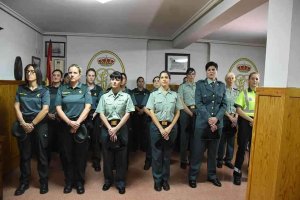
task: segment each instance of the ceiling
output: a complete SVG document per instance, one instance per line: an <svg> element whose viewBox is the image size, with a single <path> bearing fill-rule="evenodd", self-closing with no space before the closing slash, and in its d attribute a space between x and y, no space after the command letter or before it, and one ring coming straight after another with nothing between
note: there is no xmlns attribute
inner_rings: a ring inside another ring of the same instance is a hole
<svg viewBox="0 0 300 200"><path fill-rule="evenodd" d="M254 0L226 0L227 2L220 0L117 0L104 4L99 3L93 0L0 0L0 8L11 14L41 33L47 35L91 35L121 37L172 40L179 37L185 32L190 29L203 18L207 17L212 11L220 5L232 1L232 5L242 2L256 1ZM234 13L231 21L225 20L224 24L219 24L217 29L204 36L200 34L196 41L203 40L213 40L260 44L264 45L266 41L267 25L267 16L268 4L263 1L255 0L260 2L253 6L258 7L248 12L250 8L238 16ZM239 9L243 10L242 3Z"/></svg>

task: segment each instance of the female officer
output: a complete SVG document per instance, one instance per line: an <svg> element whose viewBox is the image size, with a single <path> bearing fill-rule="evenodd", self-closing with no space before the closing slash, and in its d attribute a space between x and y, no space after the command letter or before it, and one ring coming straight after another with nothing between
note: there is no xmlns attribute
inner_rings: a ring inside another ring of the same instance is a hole
<svg viewBox="0 0 300 200"><path fill-rule="evenodd" d="M89 134L91 137L92 160L92 165L95 171L100 171L101 169L100 165L101 157L101 149L99 137L100 133L100 128L101 124L99 118L99 117L95 111L97 107L99 101L103 93L103 91L101 87L95 84L95 79L97 76L97 74L94 68L89 68L86 72L86 82L92 97L92 106L87 119L86 124Z"/></svg>
<svg viewBox="0 0 300 200"><path fill-rule="evenodd" d="M170 174L170 159L172 151L172 147L176 137L177 133L177 127L176 123L179 117L182 106L176 92L171 91L169 87L170 75L168 71L162 71L159 76L160 78L161 87L157 90L151 93L146 106L150 110L150 114L152 119L152 123L150 127L151 142L152 152L152 171L154 179L154 189L157 191L161 191L162 187L166 191L170 189L169 183L168 182Z"/></svg>
<svg viewBox="0 0 300 200"><path fill-rule="evenodd" d="M84 132L85 126L82 125L88 114L91 108L92 100L90 93L87 86L79 82L81 75L81 68L75 64L71 64L68 69L69 79L69 83L61 86L58 91L56 102L56 109L59 116L63 122L62 145L62 149L64 166L65 182L64 193L70 193L72 190L72 185L75 184L76 188L78 194L82 194L85 192L84 185L84 178L87 159L88 143L88 139L86 136L81 142L75 141L75 135L78 135L80 131Z"/></svg>
<svg viewBox="0 0 300 200"><path fill-rule="evenodd" d="M48 112L50 101L49 90L41 85L42 77L40 70L37 66L30 64L24 68L25 76L25 84L18 87L16 94L15 109L18 122L17 123L18 130L22 131L26 135L25 139L18 138L18 146L20 154L20 169L21 173L20 178L20 186L15 190L15 195L22 195L29 187L29 177L31 173L31 168L30 161L32 154L32 147L34 147L37 152L38 168L40 187L40 193L44 194L48 192L48 168L47 149L46 151L48 140L47 136L48 130L47 124L44 119Z"/></svg>
<svg viewBox="0 0 300 200"><path fill-rule="evenodd" d="M120 194L125 194L125 179L127 167L127 152L128 134L128 130L126 122L129 118L131 112L135 111L131 98L129 94L123 92L121 88L122 77L121 72L115 71L110 75L111 83L111 90L107 93L102 96L97 107L96 112L100 113L100 117L104 125L101 131L101 138L103 150L103 162L104 174L105 182L102 188L104 192L109 189L114 182L113 171L114 163L116 170L116 186Z"/></svg>
<svg viewBox="0 0 300 200"><path fill-rule="evenodd" d="M236 113L236 109L234 106L235 101L239 93L239 91L235 88L233 88L234 83L235 79L235 76L233 72L228 72L225 77L226 85L226 100L227 106L225 114L223 121L224 125L222 130L222 134L218 148L217 165L218 168L222 168L223 163L223 159L225 161L225 166L229 167L229 168L233 169L234 167L231 161L233 157L234 149L234 144L235 134L237 130L237 124L238 114ZM226 155L224 159L224 155L225 145L226 147Z"/></svg>
<svg viewBox="0 0 300 200"><path fill-rule="evenodd" d="M234 178L233 183L236 185L241 185L241 180L242 174L241 170L244 160L245 153L248 142L251 148L252 128L254 115L255 103L256 89L259 83L259 75L257 72L253 72L249 75L248 82L248 89L240 93L235 102L235 105L238 115L239 113L238 124L239 129L238 133L237 140L238 145L238 149L236 153L236 158L234 168L233 176Z"/></svg>
<svg viewBox="0 0 300 200"><path fill-rule="evenodd" d="M222 134L223 118L226 108L226 95L225 84L217 80L217 73L218 67L217 63L213 62L208 62L205 67L206 71L206 80L199 80L196 84L195 98L196 108L196 117L194 137L193 138L191 148L191 157L189 173L189 183L190 187L195 188L197 185L196 181L199 173L199 171L205 150L207 149L207 171L208 169L207 177L208 181L212 182L216 186L221 187L221 183L216 175L216 158L218 145L221 134Z"/></svg>

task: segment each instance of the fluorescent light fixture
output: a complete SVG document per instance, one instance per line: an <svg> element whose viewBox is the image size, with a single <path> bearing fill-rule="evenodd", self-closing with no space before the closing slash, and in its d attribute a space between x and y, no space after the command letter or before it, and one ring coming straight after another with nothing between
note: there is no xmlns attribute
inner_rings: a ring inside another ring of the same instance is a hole
<svg viewBox="0 0 300 200"><path fill-rule="evenodd" d="M176 59L175 62L180 63L187 63L188 61L188 59L186 58L178 58L180 59Z"/></svg>
<svg viewBox="0 0 300 200"><path fill-rule="evenodd" d="M108 2L113 0L95 0L103 4Z"/></svg>

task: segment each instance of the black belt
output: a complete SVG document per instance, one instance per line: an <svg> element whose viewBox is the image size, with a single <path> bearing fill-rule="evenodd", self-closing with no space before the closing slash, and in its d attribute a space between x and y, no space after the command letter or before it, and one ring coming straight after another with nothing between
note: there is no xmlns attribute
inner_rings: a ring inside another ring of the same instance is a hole
<svg viewBox="0 0 300 200"><path fill-rule="evenodd" d="M186 106L190 109L196 109L196 106L195 105Z"/></svg>
<svg viewBox="0 0 300 200"><path fill-rule="evenodd" d="M120 120L118 119L112 119L114 120L109 120L109 124L113 127L117 126L119 124Z"/></svg>
<svg viewBox="0 0 300 200"><path fill-rule="evenodd" d="M169 126L171 123L172 122L166 121L159 121L159 123L163 126Z"/></svg>

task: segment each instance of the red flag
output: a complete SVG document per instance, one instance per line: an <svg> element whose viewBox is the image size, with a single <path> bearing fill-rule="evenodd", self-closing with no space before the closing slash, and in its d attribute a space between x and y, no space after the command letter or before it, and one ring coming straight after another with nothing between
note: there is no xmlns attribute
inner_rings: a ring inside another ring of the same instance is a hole
<svg viewBox="0 0 300 200"><path fill-rule="evenodd" d="M46 85L50 85L51 83L51 75L52 69L51 71L52 59L52 44L51 40L50 40L48 48L47 64L46 75Z"/></svg>

